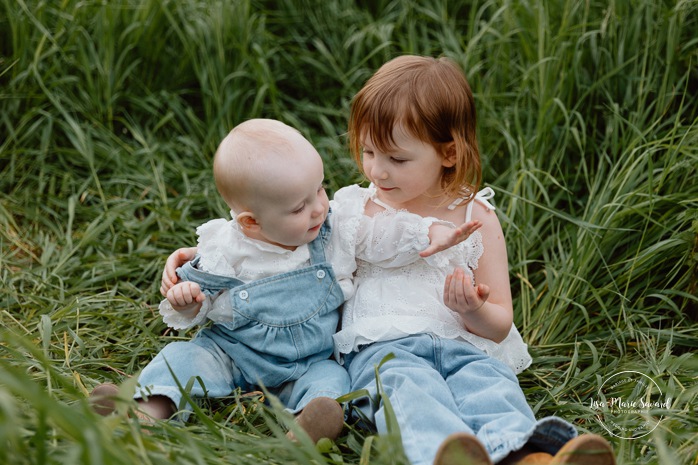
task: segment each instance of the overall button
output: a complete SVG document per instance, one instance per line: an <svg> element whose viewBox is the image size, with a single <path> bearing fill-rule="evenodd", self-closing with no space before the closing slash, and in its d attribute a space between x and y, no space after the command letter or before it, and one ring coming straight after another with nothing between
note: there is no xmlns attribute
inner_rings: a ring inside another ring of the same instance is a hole
<svg viewBox="0 0 698 465"><path fill-rule="evenodd" d="M241 299L246 300L248 297L249 296L247 291L245 290L243 290L238 293L240 294L238 294Z"/></svg>
<svg viewBox="0 0 698 465"><path fill-rule="evenodd" d="M319 279L323 279L325 277L326 273L324 270L318 270L316 274L317 278Z"/></svg>

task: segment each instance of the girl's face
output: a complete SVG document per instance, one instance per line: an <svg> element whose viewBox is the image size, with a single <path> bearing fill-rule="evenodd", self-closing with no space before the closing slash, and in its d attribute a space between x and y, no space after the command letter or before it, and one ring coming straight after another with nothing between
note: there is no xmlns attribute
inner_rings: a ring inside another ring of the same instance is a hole
<svg viewBox="0 0 698 465"><path fill-rule="evenodd" d="M364 138L362 160L364 173L377 188L377 195L380 200L397 209L403 208L415 212L421 211L424 207L430 208L444 200L441 179L444 167L454 166L452 160L443 157L434 146L415 137L406 132L401 126L397 126L393 132L393 137L395 148L389 152L382 152L374 144L369 134Z"/></svg>

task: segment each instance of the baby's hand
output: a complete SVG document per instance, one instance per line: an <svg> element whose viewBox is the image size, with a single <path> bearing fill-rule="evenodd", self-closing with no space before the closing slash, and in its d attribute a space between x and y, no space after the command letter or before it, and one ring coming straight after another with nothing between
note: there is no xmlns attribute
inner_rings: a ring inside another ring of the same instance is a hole
<svg viewBox="0 0 698 465"><path fill-rule="evenodd" d="M176 273L176 269L191 260L195 258L197 251L197 247L192 247L190 248L181 248L172 253L167 259L163 272L160 293L166 298L169 290L178 282L178 277Z"/></svg>
<svg viewBox="0 0 698 465"><path fill-rule="evenodd" d="M206 295L201 290L200 286L196 283L188 281L185 281L174 285L167 291L166 295L167 299L175 310L181 313L191 313L195 316L201 307L201 303L206 299Z"/></svg>
<svg viewBox="0 0 698 465"><path fill-rule="evenodd" d="M458 227L454 228L441 224L435 223L430 226L428 235L430 240L430 245L423 251L418 254L422 257L427 257L441 251L449 248L465 240L474 232L482 226L481 222L477 220L473 220Z"/></svg>
<svg viewBox="0 0 698 465"><path fill-rule="evenodd" d="M444 303L447 307L463 316L468 313L474 312L480 309L488 299L490 291L489 286L482 284L474 286L469 275L465 273L462 269L456 268L453 273L446 277L444 289Z"/></svg>

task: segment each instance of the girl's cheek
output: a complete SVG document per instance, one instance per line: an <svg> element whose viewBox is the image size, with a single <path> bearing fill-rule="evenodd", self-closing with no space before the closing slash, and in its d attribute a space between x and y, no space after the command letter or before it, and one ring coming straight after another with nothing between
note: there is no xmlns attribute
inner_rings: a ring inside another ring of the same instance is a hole
<svg viewBox="0 0 698 465"><path fill-rule="evenodd" d="M366 176L370 178L371 171L371 167L370 163L364 162L362 166L363 168L363 172L364 172Z"/></svg>

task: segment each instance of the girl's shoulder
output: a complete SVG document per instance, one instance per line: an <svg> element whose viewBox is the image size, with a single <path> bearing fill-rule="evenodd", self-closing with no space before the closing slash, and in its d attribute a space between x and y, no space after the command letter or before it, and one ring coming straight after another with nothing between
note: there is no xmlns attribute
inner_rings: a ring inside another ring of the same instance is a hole
<svg viewBox="0 0 698 465"><path fill-rule="evenodd" d="M361 186L357 184L346 186L339 189L334 195L333 199L336 201L352 202L353 201L360 201L367 198L370 194L370 189Z"/></svg>
<svg viewBox="0 0 698 465"><path fill-rule="evenodd" d="M355 184L355 185L346 186L336 191L331 202L331 206L334 212L343 215L356 215L361 214L366 203L370 196L370 190Z"/></svg>
<svg viewBox="0 0 698 465"><path fill-rule="evenodd" d="M495 209L488 206L482 203L476 199L472 200L471 215L471 219L476 220L485 221L492 218L496 219L497 217Z"/></svg>
<svg viewBox="0 0 698 465"><path fill-rule="evenodd" d="M369 196L368 189L362 187L358 185L351 185L342 188L336 191L330 203L332 213L330 219L333 228L333 232L332 236L333 240L343 244L354 244L364 212L364 207Z"/></svg>

